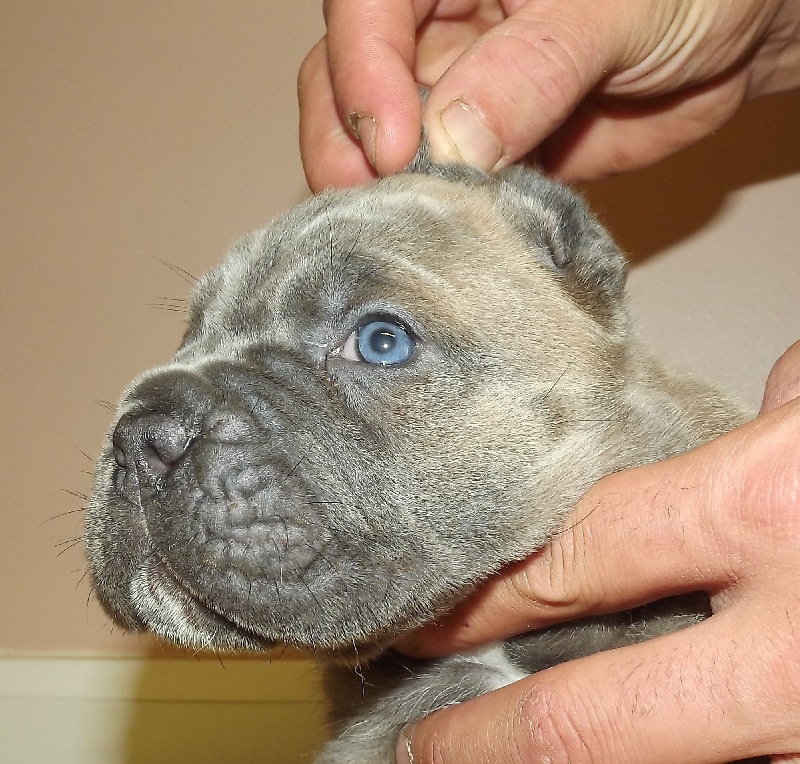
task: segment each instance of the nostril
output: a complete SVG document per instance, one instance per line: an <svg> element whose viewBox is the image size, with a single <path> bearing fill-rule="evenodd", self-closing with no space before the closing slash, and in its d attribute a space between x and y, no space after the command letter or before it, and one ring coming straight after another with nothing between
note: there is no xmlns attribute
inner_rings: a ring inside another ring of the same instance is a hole
<svg viewBox="0 0 800 764"><path fill-rule="evenodd" d="M171 463L163 459L155 447L148 443L145 443L142 450L145 462L149 467L151 472L155 475L161 477L169 471Z"/></svg>
<svg viewBox="0 0 800 764"><path fill-rule="evenodd" d="M154 415L146 417L139 421L141 425L141 440L140 447L143 460L153 474L158 477L164 476L172 467L176 465L188 450L192 442L184 427L172 417Z"/></svg>
<svg viewBox="0 0 800 764"><path fill-rule="evenodd" d="M113 448L113 453L114 459L118 467L123 470L127 468L128 464L124 449L120 446L114 443Z"/></svg>
<svg viewBox="0 0 800 764"><path fill-rule="evenodd" d="M144 460L149 467L152 473L159 477L165 475L181 458L186 453L192 441L184 436L181 442L176 443L168 439L158 440L150 440L144 443L142 449Z"/></svg>
<svg viewBox="0 0 800 764"><path fill-rule="evenodd" d="M121 472L128 472L133 469L140 473L149 474L155 477L163 477L177 464L192 445L193 439L187 432L183 425L171 416L159 414L147 414L142 416L126 416L117 424L112 441L114 459Z"/></svg>

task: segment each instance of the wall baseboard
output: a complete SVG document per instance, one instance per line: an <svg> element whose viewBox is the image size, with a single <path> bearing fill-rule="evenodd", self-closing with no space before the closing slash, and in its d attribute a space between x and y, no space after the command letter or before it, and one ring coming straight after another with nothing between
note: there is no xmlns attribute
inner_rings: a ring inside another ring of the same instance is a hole
<svg viewBox="0 0 800 764"><path fill-rule="evenodd" d="M310 761L312 752L324 738L323 712L314 663L307 661L275 661L252 659L207 659L116 658L0 655L0 761L22 764L55 761L61 764L220 764L290 764Z"/></svg>

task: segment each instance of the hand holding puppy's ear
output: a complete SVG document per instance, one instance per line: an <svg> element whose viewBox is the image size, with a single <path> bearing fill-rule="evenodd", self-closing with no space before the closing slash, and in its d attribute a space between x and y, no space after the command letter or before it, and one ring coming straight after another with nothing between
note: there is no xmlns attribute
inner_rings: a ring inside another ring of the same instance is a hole
<svg viewBox="0 0 800 764"><path fill-rule="evenodd" d="M327 36L310 51L301 69L299 81L301 151L310 188L355 185L376 176L399 172L414 156L424 122L430 136L434 161L461 161L491 172L522 159L536 148L547 170L565 180L584 180L648 166L707 135L729 120L745 99L800 85L800 71L794 65L798 47L799 3L776 0L704 0L688 4L682 0L535 0L508 2L497 0L394 0L326 0ZM431 86L431 97L423 112L416 96L416 81Z"/></svg>

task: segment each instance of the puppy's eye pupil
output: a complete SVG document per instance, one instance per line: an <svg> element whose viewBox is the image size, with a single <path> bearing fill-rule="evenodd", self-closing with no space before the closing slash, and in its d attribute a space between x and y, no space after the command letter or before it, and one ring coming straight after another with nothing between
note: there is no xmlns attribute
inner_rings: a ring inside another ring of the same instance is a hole
<svg viewBox="0 0 800 764"><path fill-rule="evenodd" d="M357 343L359 353L364 361L368 363L384 365L394 365L406 362L413 356L415 348L415 341L411 334L400 324L388 321L372 321L359 328Z"/></svg>
<svg viewBox="0 0 800 764"><path fill-rule="evenodd" d="M370 333L368 341L372 352L385 355L391 353L398 343L398 339L395 334L386 330L381 330L383 331Z"/></svg>

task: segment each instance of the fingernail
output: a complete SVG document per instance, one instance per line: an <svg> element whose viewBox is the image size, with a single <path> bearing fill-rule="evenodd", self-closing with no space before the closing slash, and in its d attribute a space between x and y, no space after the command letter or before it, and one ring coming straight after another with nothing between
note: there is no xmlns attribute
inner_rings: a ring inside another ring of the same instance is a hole
<svg viewBox="0 0 800 764"><path fill-rule="evenodd" d="M401 730L396 747L395 758L397 764L414 764L413 754L411 748L411 734L414 724L409 724Z"/></svg>
<svg viewBox="0 0 800 764"><path fill-rule="evenodd" d="M449 160L463 162L486 171L492 171L503 157L503 145L489 129L476 111L461 99L456 99L441 112L439 117L442 129L450 146L450 151L444 150Z"/></svg>
<svg viewBox="0 0 800 764"><path fill-rule="evenodd" d="M354 133L361 143L365 153L372 167L376 168L376 146L378 130L377 129L377 118L371 115L354 112L349 115L349 123Z"/></svg>

